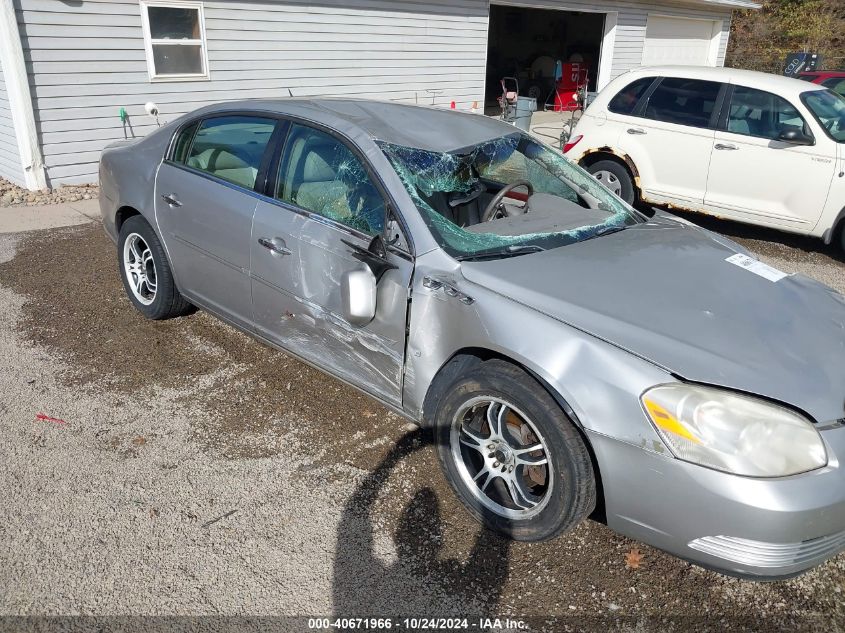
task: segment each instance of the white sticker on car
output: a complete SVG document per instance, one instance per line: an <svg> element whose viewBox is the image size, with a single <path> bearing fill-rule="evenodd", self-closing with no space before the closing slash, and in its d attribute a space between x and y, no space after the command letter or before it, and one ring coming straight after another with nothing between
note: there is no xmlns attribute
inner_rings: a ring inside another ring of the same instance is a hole
<svg viewBox="0 0 845 633"><path fill-rule="evenodd" d="M727 258L726 261L745 269L772 282L776 282L790 275L746 255L740 254L736 254Z"/></svg>

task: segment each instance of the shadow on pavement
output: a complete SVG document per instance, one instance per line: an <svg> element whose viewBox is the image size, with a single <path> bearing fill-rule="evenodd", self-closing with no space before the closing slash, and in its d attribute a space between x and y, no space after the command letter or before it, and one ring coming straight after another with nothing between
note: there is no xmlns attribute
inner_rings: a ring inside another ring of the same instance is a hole
<svg viewBox="0 0 845 633"><path fill-rule="evenodd" d="M373 513L380 495L392 494L386 488L392 472L399 464L421 448L433 446L432 433L419 429L402 437L377 467L365 477L345 506L338 531L337 552L334 567L333 596L334 613L336 617L409 616L435 617L482 616L495 611L507 577L510 541L479 527L470 551L460 559L443 557L444 546L443 535L444 523L439 511L437 495L427 484L415 491L412 498L401 514L393 536L395 550L374 532L373 524L381 519ZM393 489L404 490L400 484Z"/></svg>

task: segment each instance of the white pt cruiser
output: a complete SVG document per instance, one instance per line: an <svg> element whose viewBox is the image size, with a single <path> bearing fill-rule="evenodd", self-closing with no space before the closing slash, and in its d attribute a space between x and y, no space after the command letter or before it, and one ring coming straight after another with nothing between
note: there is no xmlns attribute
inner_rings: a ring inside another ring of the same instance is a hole
<svg viewBox="0 0 845 633"><path fill-rule="evenodd" d="M567 157L583 166L611 190L631 204L637 201L680 208L821 238L845 247L845 98L821 86L774 75L737 69L669 66L636 69L617 78L607 86L585 112L564 149Z"/></svg>

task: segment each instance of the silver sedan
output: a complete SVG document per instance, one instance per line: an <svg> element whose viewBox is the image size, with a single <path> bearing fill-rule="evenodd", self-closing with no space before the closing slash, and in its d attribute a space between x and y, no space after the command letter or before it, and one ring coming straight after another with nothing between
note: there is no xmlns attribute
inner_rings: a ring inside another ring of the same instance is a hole
<svg viewBox="0 0 845 633"><path fill-rule="evenodd" d="M524 542L551 538L591 516L626 535L726 573L771 579L796 574L845 549L845 299L827 286L767 266L730 241L665 214L645 218L560 154L504 123L486 117L382 102L292 99L218 104L179 118L141 140L109 147L100 160L101 207L105 229L117 244L118 263L128 297L151 320L178 317L196 306L267 343L286 351L365 392L408 419L432 428L443 470L465 508L487 527Z"/></svg>

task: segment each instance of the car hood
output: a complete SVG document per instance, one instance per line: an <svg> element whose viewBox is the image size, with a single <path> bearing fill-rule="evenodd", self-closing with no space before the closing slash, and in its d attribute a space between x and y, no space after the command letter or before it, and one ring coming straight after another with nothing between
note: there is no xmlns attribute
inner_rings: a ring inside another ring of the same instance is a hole
<svg viewBox="0 0 845 633"><path fill-rule="evenodd" d="M640 356L687 380L717 385L765 396L797 407L823 423L845 417L845 298L830 288L801 275L791 275L774 282L725 260L743 249L711 232L662 216L623 231L539 253L486 262L463 262L462 275L469 280Z"/></svg>

